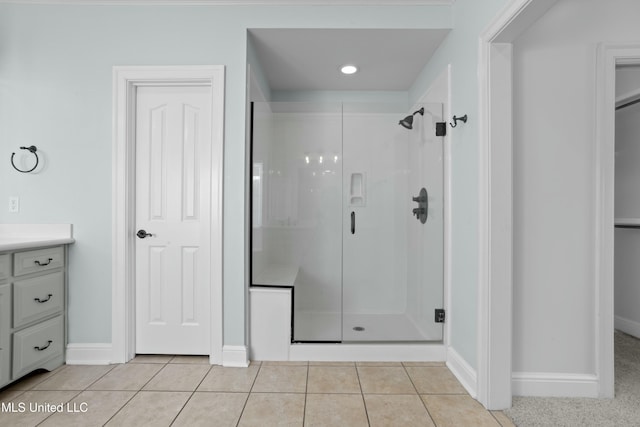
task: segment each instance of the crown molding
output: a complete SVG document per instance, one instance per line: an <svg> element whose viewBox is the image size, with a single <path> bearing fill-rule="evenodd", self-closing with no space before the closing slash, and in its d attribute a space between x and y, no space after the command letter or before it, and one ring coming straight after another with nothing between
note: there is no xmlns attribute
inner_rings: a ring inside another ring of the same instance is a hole
<svg viewBox="0 0 640 427"><path fill-rule="evenodd" d="M427 5L431 6L440 5L452 5L456 0L0 0L0 3L27 4L58 5L154 5L181 6L186 5L190 6L199 5L207 6L214 5L287 5L291 6L296 5L348 5L363 6L386 5L394 6L403 5Z"/></svg>

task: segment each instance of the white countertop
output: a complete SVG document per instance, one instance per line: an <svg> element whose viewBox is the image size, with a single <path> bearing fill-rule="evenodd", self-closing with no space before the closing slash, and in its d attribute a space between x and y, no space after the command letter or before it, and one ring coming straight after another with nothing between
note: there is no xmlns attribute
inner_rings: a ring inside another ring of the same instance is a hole
<svg viewBox="0 0 640 427"><path fill-rule="evenodd" d="M24 249L74 243L72 225L70 224L0 224L0 252L13 250Z"/></svg>

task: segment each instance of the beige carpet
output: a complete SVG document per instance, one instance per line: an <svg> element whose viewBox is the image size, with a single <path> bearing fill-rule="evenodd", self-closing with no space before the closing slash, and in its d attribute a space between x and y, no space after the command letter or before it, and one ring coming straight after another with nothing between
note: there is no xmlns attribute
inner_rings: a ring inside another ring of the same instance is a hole
<svg viewBox="0 0 640 427"><path fill-rule="evenodd" d="M549 426L557 427L564 426L593 426L601 427L608 426L623 427L640 426L640 340L616 330L615 335L615 399L554 398L514 397L512 409L504 411L518 427Z"/></svg>

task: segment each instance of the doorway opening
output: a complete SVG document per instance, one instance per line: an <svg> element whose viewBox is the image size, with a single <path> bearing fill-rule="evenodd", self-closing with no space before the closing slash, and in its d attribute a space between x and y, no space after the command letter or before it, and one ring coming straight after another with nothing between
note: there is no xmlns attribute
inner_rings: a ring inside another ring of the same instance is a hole
<svg viewBox="0 0 640 427"><path fill-rule="evenodd" d="M640 273L637 267L637 255L640 251L640 201L636 193L638 181L637 166L640 162L640 147L637 143L640 130L640 64L627 62L640 62L639 57L619 65L616 60L615 83L614 201L614 281L613 285L614 303L614 380L614 388L619 381L618 388L627 389L624 385L630 375L622 376L625 370L622 366L629 357L629 350L633 351L635 341L631 337L640 338L640 312L635 301L640 300L640 289L637 285ZM625 338L624 334L632 336Z"/></svg>
<svg viewBox="0 0 640 427"><path fill-rule="evenodd" d="M596 131L599 143L596 152L597 190L596 223L597 227L596 242L597 284L596 307L599 314L597 321L597 352L599 384L599 397L613 398L615 394L615 357L614 344L615 310L614 305L616 260L614 256L616 234L622 237L614 228L615 224L623 225L629 222L622 217L626 211L633 212L621 204L619 212L616 205L623 200L616 200L616 174L621 171L616 171L616 73L620 66L640 66L640 44L601 44L598 51L598 73Z"/></svg>

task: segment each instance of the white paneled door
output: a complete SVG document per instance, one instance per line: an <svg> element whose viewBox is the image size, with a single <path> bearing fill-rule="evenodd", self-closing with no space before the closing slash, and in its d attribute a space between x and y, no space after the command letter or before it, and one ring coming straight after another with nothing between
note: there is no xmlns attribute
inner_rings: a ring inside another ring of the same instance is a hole
<svg viewBox="0 0 640 427"><path fill-rule="evenodd" d="M210 180L211 136L210 86L145 86L137 89L136 116L136 231L136 288L136 354L210 354L210 264L211 238L210 228L211 184Z"/></svg>

